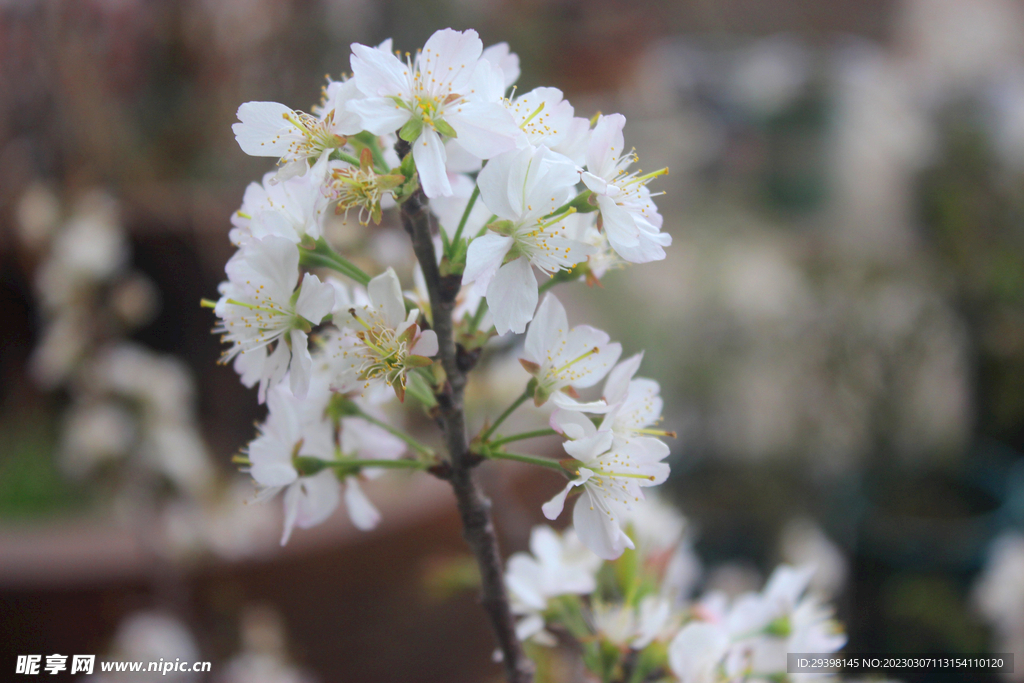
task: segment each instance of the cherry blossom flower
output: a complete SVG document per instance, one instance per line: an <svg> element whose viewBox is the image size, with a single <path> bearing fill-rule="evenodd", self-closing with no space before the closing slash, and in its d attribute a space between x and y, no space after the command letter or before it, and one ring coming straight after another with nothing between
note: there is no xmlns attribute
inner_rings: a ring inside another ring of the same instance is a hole
<svg viewBox="0 0 1024 683"><path fill-rule="evenodd" d="M511 51L509 46L505 41L490 46L484 49L480 58L487 61L491 64L493 72L501 71L503 90L508 88L515 84L521 74L519 56Z"/></svg>
<svg viewBox="0 0 1024 683"><path fill-rule="evenodd" d="M520 148L530 145L545 145L552 150L569 135L573 120L574 109L559 89L550 87L540 87L522 95L505 100L505 105L511 114L516 124L523 132L519 144Z"/></svg>
<svg viewBox="0 0 1024 683"><path fill-rule="evenodd" d="M222 335L222 340L233 345L221 356L224 364L238 357L236 367L248 387L260 382L259 401L265 401L267 388L279 382L290 368L290 385L297 396L304 396L308 388L311 359L308 347L308 332L330 312L334 302L334 289L307 272L295 297L295 289L298 282L298 247L287 239L272 235L247 242L228 262L226 270L229 279L220 286L221 296L214 309L221 322L213 331ZM275 344L273 351L267 351L271 343Z"/></svg>
<svg viewBox="0 0 1024 683"><path fill-rule="evenodd" d="M499 100L500 93L493 92L490 61L481 59L482 44L476 32L446 29L436 32L428 39L422 51L404 63L388 51L353 43L352 69L354 82L366 97L349 103L348 108L362 116L364 127L373 134L382 134L401 129L401 137L410 143L422 187L429 198L452 194L445 167L446 156L443 138L457 138L460 145L471 154L482 159L488 159L515 147L515 141L520 132Z"/></svg>
<svg viewBox="0 0 1024 683"><path fill-rule="evenodd" d="M556 519L563 509L567 495L573 488L582 487L584 491L575 504L573 515L574 527L582 542L604 559L615 559L627 548L635 548L634 543L622 528L634 503L641 501L644 497L641 487L655 486L664 482L669 473L669 465L660 461L669 453L667 448L660 454L651 452L636 444L618 439L608 430L598 430L587 418L575 422L576 413L566 411L559 414L566 420L573 420L582 436L565 442L563 446L567 453L578 461L577 477L569 482L563 490L541 508L547 519ZM564 423L561 430L567 431Z"/></svg>
<svg viewBox="0 0 1024 683"><path fill-rule="evenodd" d="M413 368L429 365L431 357L438 353L437 334L432 330L421 331L417 322L419 311L413 308L406 316L404 299L398 278L392 268L372 279L367 287L367 301L360 305L353 305L346 311L336 310L333 322L346 330L346 334L336 337L331 353L338 370L333 386L338 391L369 390L373 384L383 384L392 388L400 400L404 400L407 372Z"/></svg>
<svg viewBox="0 0 1024 683"><path fill-rule="evenodd" d="M315 403L301 401L280 385L268 391L267 401L269 412L267 420L261 425L259 436L250 443L248 449L251 475L262 488L258 499L268 500L284 489L284 528L281 544L286 545L295 526L308 528L323 522L334 510L340 501L340 485L333 471L328 467L305 477L297 467L299 457L334 460L333 430L331 424L315 411L310 409Z"/></svg>
<svg viewBox="0 0 1024 683"><path fill-rule="evenodd" d="M524 355L520 362L537 381L534 397L535 405L541 405L550 398L556 406L571 410L601 411L608 406L605 401L581 402L574 398L575 390L593 386L609 372L621 354L621 344L609 341L607 333L587 325L580 325L570 329L564 307L553 294L548 294L541 304L525 338Z"/></svg>
<svg viewBox="0 0 1024 683"><path fill-rule="evenodd" d="M596 573L602 561L582 544L571 529L560 535L548 526L539 525L532 529L530 539L530 553L521 552L513 554L508 561L505 582L509 591L513 613L520 617L516 627L516 633L520 640L532 639L540 644L554 645L553 636L545 631L543 614L552 598L569 594L589 594L597 588Z"/></svg>
<svg viewBox="0 0 1024 683"><path fill-rule="evenodd" d="M668 173L665 169L646 174L627 173L627 169L637 158L634 153L624 153L622 131L626 118L619 114L600 117L590 136L586 157L586 171L582 175L583 182L596 196L601 215L601 224L613 249L626 261L640 263L664 259L665 255L663 248L671 244L671 236L661 232L662 218L653 202L646 185L652 178Z"/></svg>
<svg viewBox="0 0 1024 683"><path fill-rule="evenodd" d="M272 234L298 244L306 235L315 240L321 236L323 220L329 201L323 190L329 174L337 164L329 162L327 154L322 154L309 173L277 183L273 172L265 174L261 183L251 183L246 189L241 207L231 217L233 228L229 233L229 238L236 247L253 237L262 238Z"/></svg>
<svg viewBox="0 0 1024 683"><path fill-rule="evenodd" d="M487 207L502 220L492 223L488 233L473 240L469 246L462 280L484 290L499 336L509 332L522 333L533 316L539 294L533 266L549 274L568 269L585 258L593 251L591 247L568 237L564 219L568 212L552 217L553 212L573 197L578 176L574 163L542 146L508 153L491 160L478 177L481 198Z"/></svg>
<svg viewBox="0 0 1024 683"><path fill-rule="evenodd" d="M247 102L240 106L237 113L239 121L232 126L237 141L242 150L251 156L274 157L279 159L280 168L273 178L278 181L305 174L308 169L308 159L318 159L325 151L343 146L346 141L345 136L357 133L363 129L359 117L343 116L335 120L335 110L326 111L323 118L296 110L275 102Z"/></svg>

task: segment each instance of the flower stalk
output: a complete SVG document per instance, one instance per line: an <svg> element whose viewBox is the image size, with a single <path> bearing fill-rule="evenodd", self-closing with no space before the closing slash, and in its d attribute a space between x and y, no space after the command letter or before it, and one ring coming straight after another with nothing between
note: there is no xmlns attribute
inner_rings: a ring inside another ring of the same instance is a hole
<svg viewBox="0 0 1024 683"><path fill-rule="evenodd" d="M450 473L446 477L453 489L463 526L463 536L475 557L481 576L481 601L497 638L508 683L532 683L534 670L515 633L515 624L504 582L504 568L490 511L490 502L473 479L472 470L477 460L470 451L466 430L463 397L466 378L456 359L453 312L460 282L459 276L441 276L431 235L431 218L426 205L427 199L421 187L400 205L403 226L411 238L415 254L424 274L433 315L433 329L437 334L439 349L438 354L448 380L437 395L440 418L448 451ZM411 148L406 141L398 141L396 148L400 158L405 158Z"/></svg>

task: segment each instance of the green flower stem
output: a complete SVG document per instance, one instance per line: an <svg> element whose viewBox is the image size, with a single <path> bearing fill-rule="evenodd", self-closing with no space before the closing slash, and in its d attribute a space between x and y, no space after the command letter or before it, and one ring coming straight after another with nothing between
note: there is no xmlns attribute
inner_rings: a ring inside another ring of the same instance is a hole
<svg viewBox="0 0 1024 683"><path fill-rule="evenodd" d="M512 435L488 442L488 447L498 447L504 444L522 440L556 435L558 432L549 428Z"/></svg>
<svg viewBox="0 0 1024 683"><path fill-rule="evenodd" d="M433 449L420 443L412 437L393 426L370 415L360 409L357 416L385 430L404 441L408 445L417 452L429 458L434 458L435 454Z"/></svg>
<svg viewBox="0 0 1024 683"><path fill-rule="evenodd" d="M395 469L425 469L429 466L428 463L415 460L401 459L397 460L357 459L340 459L332 461L323 461L327 466L334 467L382 468Z"/></svg>
<svg viewBox="0 0 1024 683"><path fill-rule="evenodd" d="M499 416L495 423L488 428L481 436L481 441L486 442L498 427L521 405L532 396L531 387L528 386L526 390Z"/></svg>
<svg viewBox="0 0 1024 683"><path fill-rule="evenodd" d="M469 325L468 334L473 335L478 330L480 322L481 322L488 309L488 306L485 298L482 298L479 303L476 311L470 321Z"/></svg>
<svg viewBox="0 0 1024 683"><path fill-rule="evenodd" d="M331 154L330 159L344 161L359 169L360 166L360 160L344 152L339 149L335 149Z"/></svg>
<svg viewBox="0 0 1024 683"><path fill-rule="evenodd" d="M449 244L457 244L460 239L469 216L480 194L479 186L476 185L469 199L466 207L461 218L457 229Z"/></svg>
<svg viewBox="0 0 1024 683"><path fill-rule="evenodd" d="M490 459L496 459L511 460L541 466L560 471L564 471L557 461L547 458L537 456L486 449L482 455Z"/></svg>
<svg viewBox="0 0 1024 683"><path fill-rule="evenodd" d="M362 285L366 286L372 278L357 266L340 255L322 237L316 241L314 250L299 247L300 259L300 265L307 267L323 267L332 269L345 275Z"/></svg>

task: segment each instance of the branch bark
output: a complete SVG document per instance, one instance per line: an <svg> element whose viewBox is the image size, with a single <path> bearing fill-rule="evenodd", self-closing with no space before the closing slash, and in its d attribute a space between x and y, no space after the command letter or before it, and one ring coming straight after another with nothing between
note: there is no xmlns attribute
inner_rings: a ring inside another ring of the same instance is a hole
<svg viewBox="0 0 1024 683"><path fill-rule="evenodd" d="M515 625L503 579L503 564L490 512L491 503L474 481L472 470L477 461L469 451L464 417L463 398L466 376L457 358L452 313L461 284L461 276L441 276L431 235L431 217L421 188L401 204L401 222L411 238L414 251L424 274L431 304L433 328L438 337L439 357L447 376L447 386L438 396L440 418L449 455L450 470L445 474L454 491L463 526L463 536L475 557L479 568L482 584L481 603L488 615L502 654L507 680L511 683L532 683L533 669L531 662L526 658L515 632ZM409 152L409 144L400 140L395 147L401 159Z"/></svg>

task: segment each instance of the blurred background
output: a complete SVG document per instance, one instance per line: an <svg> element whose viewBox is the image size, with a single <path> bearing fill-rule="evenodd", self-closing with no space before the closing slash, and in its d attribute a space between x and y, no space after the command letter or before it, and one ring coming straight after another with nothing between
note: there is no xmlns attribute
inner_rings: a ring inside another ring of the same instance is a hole
<svg viewBox="0 0 1024 683"><path fill-rule="evenodd" d="M240 102L269 99L309 111L325 79L346 71L352 41L415 49L438 27L477 28L486 45L506 40L522 59L521 93L542 84L562 88L580 116L621 111L644 169L672 168L653 188L674 242L666 261L608 273L602 287L562 286L559 294L577 304L573 322L592 322L623 342L626 354L646 349L644 373L661 381L668 428L677 428L666 495L686 513L704 570L700 584L737 592L757 586L776 563L813 561L850 634L850 652L1024 653L1024 3L1016 0L684 0L179 0L2 0L0 8L0 664L9 673L17 654L89 653L133 659L213 660L212 681L493 681L501 672L490 660L492 641L472 590L451 495L441 483L390 477L371 490L385 522L370 534L357 533L341 513L279 548L279 504L252 504L253 485L229 461L252 436L261 410L231 369L215 365L220 350L200 298L214 296L232 248L226 234L245 187L270 166L239 151L230 129ZM507 552L523 549L542 503L561 483L515 464L481 469ZM404 234L389 220L366 234L335 233L385 264L409 258ZM988 680L981 673L908 672L906 680ZM410 429L430 426L412 415Z"/></svg>

